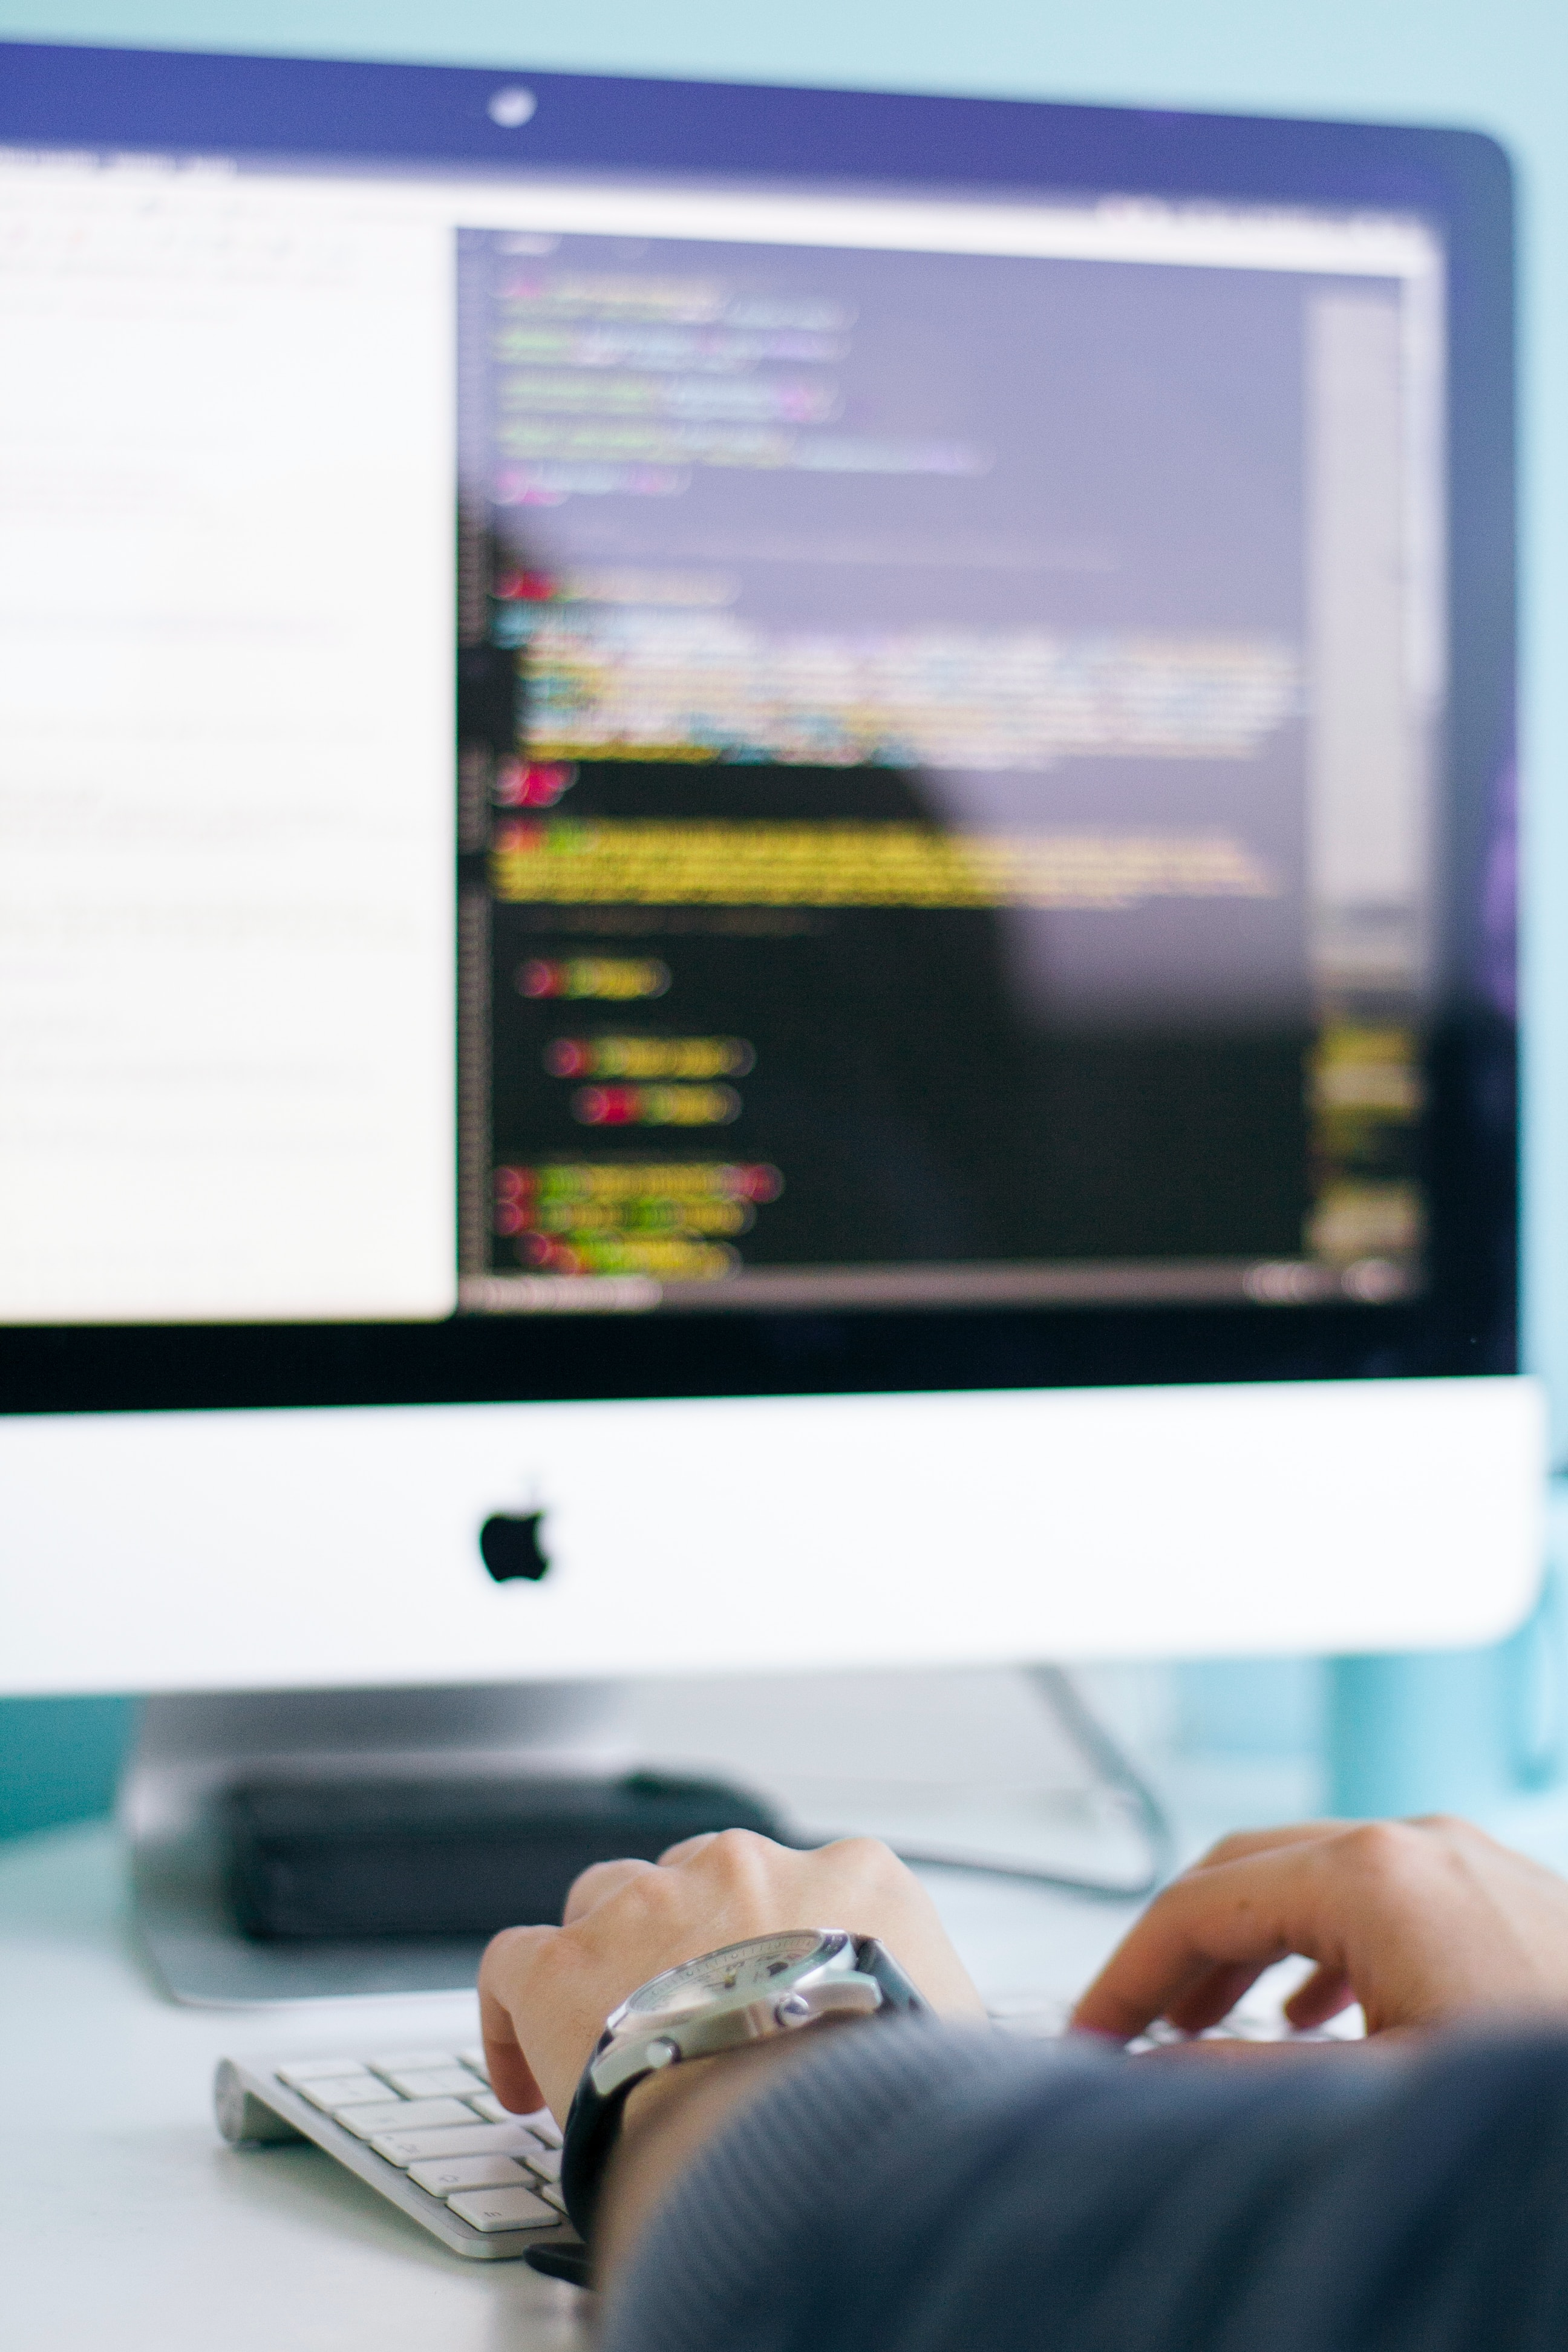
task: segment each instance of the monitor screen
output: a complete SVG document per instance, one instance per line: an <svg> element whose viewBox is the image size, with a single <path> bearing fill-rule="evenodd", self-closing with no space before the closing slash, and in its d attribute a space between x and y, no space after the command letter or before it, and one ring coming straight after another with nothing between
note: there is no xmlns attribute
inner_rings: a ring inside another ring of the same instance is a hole
<svg viewBox="0 0 1568 2352"><path fill-rule="evenodd" d="M1426 1282L1422 1041L1430 1003L1433 756L1443 711L1443 247L1416 218L1101 200L1036 205L251 170L199 158L0 158L0 203L15 223L4 425L13 478L10 598L27 647L1 704L19 918L0 1316L42 1324L416 1318L522 1312L1407 1297Z"/></svg>
<svg viewBox="0 0 1568 2352"><path fill-rule="evenodd" d="M1174 205L614 194L543 191L523 226L456 231L459 645L477 682L459 774L458 1309L557 1312L608 1284L626 1307L796 1307L1407 1297L1425 1282L1421 1036L1429 992L1431 749L1441 717L1442 247L1418 220Z"/></svg>
<svg viewBox="0 0 1568 2352"><path fill-rule="evenodd" d="M1512 1369L1510 1025L1477 978L1477 926L1500 888L1497 723L1507 709L1507 593L1451 661L1509 450L1471 446L1508 373L1466 291L1495 222L1459 198L1464 137L1215 125L1177 170L1130 117L1061 110L960 105L1014 124L991 169L920 167L924 101L821 100L818 152L790 172L763 141L749 172L700 124L803 94L687 92L679 150L653 167L611 104L588 136L577 83L385 68L384 85L465 92L465 139L323 135L300 94L348 69L145 59L119 87L119 138L65 134L115 107L63 51L53 57L54 135L35 79L0 117L3 879L0 1319L17 1404L229 1404ZM262 92L247 136L211 93ZM1035 173L1019 170L1017 117L1039 133Z"/></svg>

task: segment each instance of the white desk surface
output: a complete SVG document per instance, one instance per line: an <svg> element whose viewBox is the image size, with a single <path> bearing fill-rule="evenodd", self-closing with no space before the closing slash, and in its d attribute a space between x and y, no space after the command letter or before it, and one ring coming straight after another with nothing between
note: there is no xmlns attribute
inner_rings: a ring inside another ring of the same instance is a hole
<svg viewBox="0 0 1568 2352"><path fill-rule="evenodd" d="M538 2276L522 2262L472 2263L455 2258L319 2151L301 2146L240 2153L223 2145L212 2122L210 2086L216 2059L226 2052L474 2040L474 2002L462 1996L318 2005L280 2012L180 2010L158 1997L140 1966L128 1931L121 1848L110 1828L94 1825L24 1840L0 1853L0 2067L5 2120L0 2182L7 2248L1 2335L20 2352L512 2352L584 2344L577 2292Z"/></svg>
<svg viewBox="0 0 1568 2352"><path fill-rule="evenodd" d="M252 2011L179 2009L158 1996L139 1961L128 1925L121 1846L110 1827L92 1824L24 1839L0 1851L0 2203L5 2241L3 2336L21 2352L550 2352L587 2343L582 2296L516 2263L471 2263L452 2256L320 2151L302 2146L238 2152L223 2145L213 2124L209 2084L221 2053L469 2042L478 2037L471 1998L439 1995ZM961 1945L990 1992L1080 1981L1117 1933L1126 1908L1061 1901L1031 1890L948 1881L942 1896Z"/></svg>
<svg viewBox="0 0 1568 2352"><path fill-rule="evenodd" d="M584 2297L516 2263L473 2263L456 2258L321 2152L302 2145L241 2153L223 2145L212 2122L210 2079L220 2054L468 2043L478 2036L471 1997L438 1995L258 2010L179 2009L154 1990L130 1933L121 1847L109 1826L91 1823L0 1845L0 2202L5 2244L0 2337L22 2352L583 2352L589 2341ZM942 1874L930 1882L961 1952L988 1998L1075 1991L1120 1935L1135 1906L1054 1896L1039 1889ZM1190 1853L1226 1822L1300 1815L1305 1793L1250 1768L1182 1791L1183 1846ZM1503 1831L1560 1865L1568 1855L1568 1799L1543 1803L1528 1838L1523 1813ZM910 1818L902 1834L951 1829Z"/></svg>

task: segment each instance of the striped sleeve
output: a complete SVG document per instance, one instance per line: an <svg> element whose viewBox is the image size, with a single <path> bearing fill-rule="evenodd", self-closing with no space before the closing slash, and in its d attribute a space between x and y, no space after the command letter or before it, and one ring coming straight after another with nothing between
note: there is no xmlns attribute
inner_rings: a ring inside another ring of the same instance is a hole
<svg viewBox="0 0 1568 2352"><path fill-rule="evenodd" d="M1417 2061L1352 2051L1226 2063L1140 2062L910 2021L835 2033L739 2116L684 2174L654 2220L609 2312L603 2352L1560 2352L1568 2340L1568 2037L1455 2043Z"/></svg>

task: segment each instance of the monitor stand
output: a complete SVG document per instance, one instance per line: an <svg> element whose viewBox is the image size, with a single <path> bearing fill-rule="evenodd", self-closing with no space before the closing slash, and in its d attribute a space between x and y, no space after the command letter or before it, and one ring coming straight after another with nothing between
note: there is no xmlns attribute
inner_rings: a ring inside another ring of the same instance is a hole
<svg viewBox="0 0 1568 2352"><path fill-rule="evenodd" d="M383 1938L324 1943L260 1943L237 1931L226 1893L216 1803L225 1790L248 1772L279 1767L327 1777L616 1770L629 1760L620 1738L621 1686L607 1682L405 1689L162 1696L148 1698L119 1807L130 1846L134 1931L161 1988L178 2003L243 2006L467 1990L474 1984L482 1937Z"/></svg>

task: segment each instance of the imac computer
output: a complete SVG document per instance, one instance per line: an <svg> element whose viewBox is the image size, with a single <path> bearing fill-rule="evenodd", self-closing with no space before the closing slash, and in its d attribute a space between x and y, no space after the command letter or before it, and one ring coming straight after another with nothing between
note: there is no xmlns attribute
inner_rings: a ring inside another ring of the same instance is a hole
<svg viewBox="0 0 1568 2352"><path fill-rule="evenodd" d="M506 72L17 46L0 49L0 1681L16 1692L301 1693L543 1692L632 1675L1474 1643L1520 1621L1541 1570L1543 1414L1516 1358L1511 212L1506 159L1472 133Z"/></svg>

